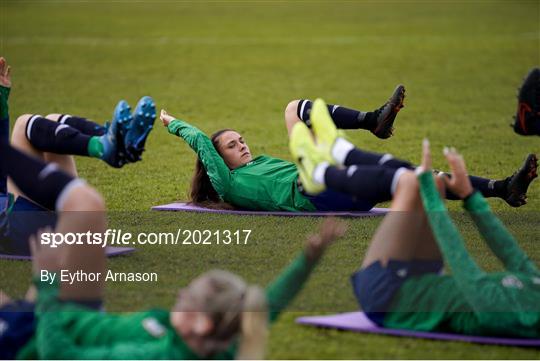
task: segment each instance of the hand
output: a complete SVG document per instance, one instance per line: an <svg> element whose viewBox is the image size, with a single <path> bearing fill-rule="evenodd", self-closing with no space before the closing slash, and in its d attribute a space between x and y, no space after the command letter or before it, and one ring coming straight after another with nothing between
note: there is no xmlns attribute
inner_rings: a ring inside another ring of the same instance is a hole
<svg viewBox="0 0 540 361"><path fill-rule="evenodd" d="M456 195L460 198L463 199L472 194L474 190L468 176L464 160L462 156L453 148L444 147L444 154L449 164L452 173L452 177L442 177L445 183L447 189L451 190Z"/></svg>
<svg viewBox="0 0 540 361"><path fill-rule="evenodd" d="M426 172L431 170L432 166L432 161L430 149L430 145L429 140L425 138L422 143L422 157L421 168L421 172Z"/></svg>
<svg viewBox="0 0 540 361"><path fill-rule="evenodd" d="M322 222L318 233L307 236L306 251L307 258L311 261L317 260L324 252L327 246L329 245L338 238L343 236L347 229L347 224L334 218L329 218Z"/></svg>
<svg viewBox="0 0 540 361"><path fill-rule="evenodd" d="M167 127L171 121L177 119L166 112L166 110L162 109L160 114L160 118L163 123L164 126Z"/></svg>
<svg viewBox="0 0 540 361"><path fill-rule="evenodd" d="M48 227L43 229L40 229L36 235L32 235L29 240L32 259L32 270L34 275L40 274L41 270L55 271L60 269L61 262L60 258L61 252L59 248L53 248L48 245L42 245L40 241L42 233L51 233L52 229Z"/></svg>
<svg viewBox="0 0 540 361"><path fill-rule="evenodd" d="M0 58L0 86L7 87L5 88L10 88L12 84L11 83L11 67L7 65L5 58L1 57Z"/></svg>

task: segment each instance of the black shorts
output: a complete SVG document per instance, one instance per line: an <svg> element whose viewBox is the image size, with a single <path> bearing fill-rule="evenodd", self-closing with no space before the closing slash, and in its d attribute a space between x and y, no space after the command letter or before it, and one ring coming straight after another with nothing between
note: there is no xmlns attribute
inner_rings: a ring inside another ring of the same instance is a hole
<svg viewBox="0 0 540 361"><path fill-rule="evenodd" d="M3 225L0 240L0 252L4 254L21 255L30 255L29 242L29 237L33 235L40 229L46 227L55 227L57 220L57 216L55 212L46 209L22 196L19 196L15 201L10 212L2 212L0 215L4 220L0 220Z"/></svg>
<svg viewBox="0 0 540 361"><path fill-rule="evenodd" d="M26 344L34 334L35 327L36 323L34 313L34 304L26 301L14 301L5 305L0 308L0 359L15 359L17 351Z"/></svg>
<svg viewBox="0 0 540 361"><path fill-rule="evenodd" d="M415 260L409 261L389 260L387 267L382 267L380 261L376 261L365 268L359 270L351 276L351 280L354 292L361 308L368 317L379 326L383 326L384 317L389 308L396 293L404 282L410 277L430 273L440 273L443 267L443 261L433 261Z"/></svg>
<svg viewBox="0 0 540 361"><path fill-rule="evenodd" d="M19 300L8 303L0 308L0 359L15 359L18 352L34 336L36 324L34 309L35 311L35 303L23 300ZM102 310L103 304L103 300L96 300L94 301L64 301L67 302L72 302L90 309L98 311Z"/></svg>
<svg viewBox="0 0 540 361"><path fill-rule="evenodd" d="M319 211L369 211L375 206L376 202L360 199L347 194L329 189L328 189L314 196L312 195L304 194L315 207Z"/></svg>

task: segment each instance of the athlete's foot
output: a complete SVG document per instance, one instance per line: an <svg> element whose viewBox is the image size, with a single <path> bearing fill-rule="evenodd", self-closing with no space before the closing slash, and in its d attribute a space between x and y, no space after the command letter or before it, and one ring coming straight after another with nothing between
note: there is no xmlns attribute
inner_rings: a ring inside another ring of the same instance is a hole
<svg viewBox="0 0 540 361"><path fill-rule="evenodd" d="M386 103L378 109L373 112L376 119L376 123L375 127L371 132L379 138L386 139L392 136L394 128L393 125L398 112L404 107L405 89L404 85L398 85L395 89L392 95Z"/></svg>
<svg viewBox="0 0 540 361"><path fill-rule="evenodd" d="M103 154L100 158L113 167L120 168L126 163L126 152L124 146L124 137L127 132L127 128L132 120L131 115L131 109L127 102L123 100L121 100L116 107L113 114L113 120L105 125L106 129L107 129L105 134L98 138L103 146Z"/></svg>
<svg viewBox="0 0 540 361"><path fill-rule="evenodd" d="M517 134L524 135L540 135L536 130L540 128L538 125L540 122L540 68L534 68L528 74L519 90L518 99L518 109L514 119L513 129Z"/></svg>
<svg viewBox="0 0 540 361"><path fill-rule="evenodd" d="M125 146L127 153L127 157L130 162L134 162L141 160L141 156L144 150L145 143L148 136L153 127L156 116L156 112L155 103L152 98L148 96L145 96L140 99L133 114L133 118L125 138Z"/></svg>
<svg viewBox="0 0 540 361"><path fill-rule="evenodd" d="M510 177L507 180L506 188L507 192L505 200L511 207L519 207L527 203L527 197L526 193L531 182L537 177L538 159L535 154L529 154L521 168Z"/></svg>
<svg viewBox="0 0 540 361"><path fill-rule="evenodd" d="M345 138L343 131L337 129L334 122L331 117L325 102L321 99L316 99L313 103L310 116L312 129L314 134L316 144L319 151L324 153L330 164L336 164L336 161L333 159L331 154L333 146L338 138Z"/></svg>
<svg viewBox="0 0 540 361"><path fill-rule="evenodd" d="M325 163L328 164L331 159L329 159L328 155L319 149L317 147L310 131L304 123L298 121L294 126L291 132L289 145L292 156L297 166L300 181L303 189L306 193L314 195L319 193L325 190L325 184L315 181L314 176L315 171L318 166Z"/></svg>

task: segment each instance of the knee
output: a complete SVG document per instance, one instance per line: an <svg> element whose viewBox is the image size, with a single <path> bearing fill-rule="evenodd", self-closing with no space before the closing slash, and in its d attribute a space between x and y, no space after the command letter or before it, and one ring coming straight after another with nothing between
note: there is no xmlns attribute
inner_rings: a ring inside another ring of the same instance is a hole
<svg viewBox="0 0 540 361"><path fill-rule="evenodd" d="M13 131L13 133L18 133L22 132L23 135L26 130L26 127L28 122L33 115L31 114L26 114L19 116L16 120L14 124Z"/></svg>
<svg viewBox="0 0 540 361"><path fill-rule="evenodd" d="M11 139L11 143L16 146L23 144L27 141L27 135L26 133L27 129L27 125L30 120L34 115L30 114L25 114L18 117L15 122L13 127Z"/></svg>
<svg viewBox="0 0 540 361"><path fill-rule="evenodd" d="M403 193L405 192L411 195L418 194L419 185L416 174L410 170L404 170L397 181L397 185L394 193ZM399 168L402 169L404 168Z"/></svg>
<svg viewBox="0 0 540 361"><path fill-rule="evenodd" d="M50 120L55 121L57 122L60 118L63 115L61 114L51 113L53 114L48 114L45 118L49 119Z"/></svg>
<svg viewBox="0 0 540 361"><path fill-rule="evenodd" d="M106 210L106 206L102 196L92 187L86 184L82 184L75 187L66 195L66 199L63 205L63 211L78 211L99 212L103 212Z"/></svg>
<svg viewBox="0 0 540 361"><path fill-rule="evenodd" d="M286 105L285 112L285 123L289 133L291 132L292 128L300 119L298 116L297 111L299 104L300 100L294 100L290 102Z"/></svg>
<svg viewBox="0 0 540 361"><path fill-rule="evenodd" d="M299 120L297 112L298 107L300 100L293 100L288 103L285 109L285 118L286 122L293 121L295 122Z"/></svg>

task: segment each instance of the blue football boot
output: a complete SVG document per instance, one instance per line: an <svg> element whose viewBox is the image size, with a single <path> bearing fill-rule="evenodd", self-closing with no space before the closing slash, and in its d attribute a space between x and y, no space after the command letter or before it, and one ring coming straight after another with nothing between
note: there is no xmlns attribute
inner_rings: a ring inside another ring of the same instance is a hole
<svg viewBox="0 0 540 361"><path fill-rule="evenodd" d="M103 156L100 158L113 167L120 168L127 163L126 154L126 150L124 144L124 139L128 131L128 127L132 121L131 108L125 100L120 100L116 107L113 114L113 120L105 125L106 129L106 133L100 137L100 140L103 145Z"/></svg>
<svg viewBox="0 0 540 361"><path fill-rule="evenodd" d="M156 116L156 109L154 100L148 96L144 96L139 101L133 113L132 119L127 133L124 139L124 143L128 161L135 162L141 160L141 156L144 150L145 143L148 136L153 127Z"/></svg>

